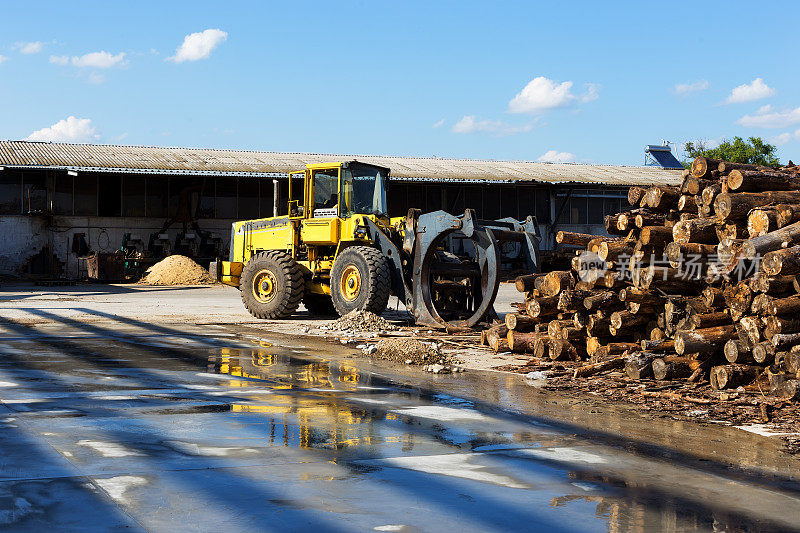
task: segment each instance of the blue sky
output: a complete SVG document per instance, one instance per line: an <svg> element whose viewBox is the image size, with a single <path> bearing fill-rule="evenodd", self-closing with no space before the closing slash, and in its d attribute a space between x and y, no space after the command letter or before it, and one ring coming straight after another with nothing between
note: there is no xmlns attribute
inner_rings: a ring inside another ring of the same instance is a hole
<svg viewBox="0 0 800 533"><path fill-rule="evenodd" d="M665 139L676 142L758 135L780 144L779 157L800 159L800 71L796 55L800 39L790 25L800 14L797 2L676 2L656 4L637 2L226 2L70 2L4 3L0 49L0 138L291 151L535 160L540 159L617 164L642 164L644 145Z"/></svg>

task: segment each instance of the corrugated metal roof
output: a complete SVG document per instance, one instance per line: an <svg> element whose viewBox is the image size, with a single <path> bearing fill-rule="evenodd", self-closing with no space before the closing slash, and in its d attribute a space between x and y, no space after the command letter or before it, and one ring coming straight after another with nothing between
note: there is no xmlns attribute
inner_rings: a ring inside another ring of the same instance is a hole
<svg viewBox="0 0 800 533"><path fill-rule="evenodd" d="M268 176L300 170L310 163L356 160L390 168L394 178L416 180L451 181L533 181L547 183L574 183L620 185L679 184L682 171L647 167L532 162L384 156L266 152L231 150L32 142L26 141L0 141L0 166L46 167L90 171L125 171L134 172L195 173Z"/></svg>

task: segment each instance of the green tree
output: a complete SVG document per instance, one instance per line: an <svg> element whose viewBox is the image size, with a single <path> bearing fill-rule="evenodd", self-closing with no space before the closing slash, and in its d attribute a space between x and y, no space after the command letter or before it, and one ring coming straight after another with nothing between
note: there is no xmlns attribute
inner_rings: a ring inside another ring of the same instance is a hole
<svg viewBox="0 0 800 533"><path fill-rule="evenodd" d="M737 136L730 140L724 140L718 147L711 149L707 148L702 141L685 143L684 147L687 157L682 163L686 168L690 168L693 159L700 156L732 162L754 164L773 167L781 166L775 154L777 147L766 142L761 137L749 137L747 141Z"/></svg>

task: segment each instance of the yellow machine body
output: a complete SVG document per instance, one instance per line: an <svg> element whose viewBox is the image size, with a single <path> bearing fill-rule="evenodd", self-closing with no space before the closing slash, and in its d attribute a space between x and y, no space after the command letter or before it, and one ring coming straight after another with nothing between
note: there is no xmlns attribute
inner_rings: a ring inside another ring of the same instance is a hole
<svg viewBox="0 0 800 533"><path fill-rule="evenodd" d="M304 272L307 291L320 294L330 294L330 271L339 253L350 245L371 243L363 230L366 219L370 219L388 234L398 231L393 226L401 227L402 217L391 220L387 216L354 213L352 204L352 185L349 191L345 173L352 162L334 162L308 165L304 172L292 174L289 180L289 215L235 222L232 229L229 261L222 261L218 269L219 282L239 288L243 267L252 256L260 252L271 250L285 251L298 263ZM329 203L335 196L335 204L327 208L315 204L327 198ZM388 169L380 169L386 172L382 175L388 178ZM327 187L324 192L317 189Z"/></svg>

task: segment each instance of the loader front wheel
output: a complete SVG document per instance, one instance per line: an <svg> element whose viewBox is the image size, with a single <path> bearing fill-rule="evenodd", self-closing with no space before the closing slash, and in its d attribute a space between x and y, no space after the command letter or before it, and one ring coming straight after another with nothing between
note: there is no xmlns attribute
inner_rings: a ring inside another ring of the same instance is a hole
<svg viewBox="0 0 800 533"><path fill-rule="evenodd" d="M381 252L376 249L364 246L354 246L342 251L336 259L331 272L331 293L333 305L339 315L343 316L354 310L365 310L380 315L386 308L390 294L391 276L387 261Z"/></svg>
<svg viewBox="0 0 800 533"><path fill-rule="evenodd" d="M243 303L247 309L253 316L263 319L273 319L286 318L295 312L299 306L305 290L305 284L299 265L285 252L274 250L255 254L244 266L241 277L240 286Z"/></svg>

